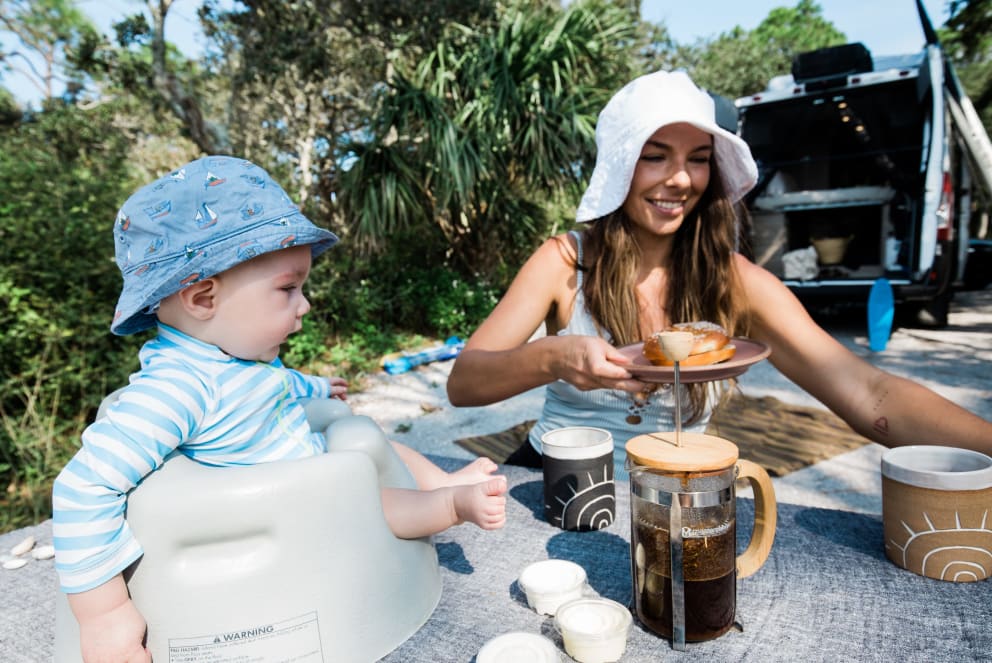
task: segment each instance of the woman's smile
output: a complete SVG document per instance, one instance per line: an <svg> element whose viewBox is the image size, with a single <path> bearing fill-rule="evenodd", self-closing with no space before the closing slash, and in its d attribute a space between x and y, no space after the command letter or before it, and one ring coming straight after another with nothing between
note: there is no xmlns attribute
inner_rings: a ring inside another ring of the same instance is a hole
<svg viewBox="0 0 992 663"><path fill-rule="evenodd" d="M653 206L663 213L670 215L677 215L681 213L685 204L685 200L649 200L647 201Z"/></svg>

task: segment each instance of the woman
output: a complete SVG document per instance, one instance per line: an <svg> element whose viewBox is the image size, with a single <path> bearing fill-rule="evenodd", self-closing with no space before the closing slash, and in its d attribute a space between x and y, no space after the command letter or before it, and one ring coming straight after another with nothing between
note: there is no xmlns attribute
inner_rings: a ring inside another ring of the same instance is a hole
<svg viewBox="0 0 992 663"><path fill-rule="evenodd" d="M626 368L630 361L616 348L641 340L673 323L704 320L719 324L733 336L747 336L769 345L773 366L844 419L857 432L884 445L945 444L992 453L992 424L916 383L884 372L856 356L817 325L794 295L776 277L736 252L737 222L734 205L754 186L758 170L744 141L716 125L713 100L681 72L656 72L631 81L612 98L600 115L596 128L597 164L577 212L577 221L587 224L581 233L574 232L548 239L524 265L502 300L470 339L456 361L447 385L449 400L456 406L477 406L499 401L541 385L548 385L545 407L526 444L506 462L539 467L540 435L556 427L585 424L611 430L621 462L627 439L639 433L674 429L672 390L637 381ZM689 387L688 430L703 430L725 384L707 382ZM528 341L543 322L547 335Z"/></svg>

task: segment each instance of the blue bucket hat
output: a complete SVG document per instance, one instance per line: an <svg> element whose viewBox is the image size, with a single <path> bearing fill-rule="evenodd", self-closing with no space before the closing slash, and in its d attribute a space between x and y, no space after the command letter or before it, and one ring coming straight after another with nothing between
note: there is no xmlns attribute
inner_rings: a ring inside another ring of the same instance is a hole
<svg viewBox="0 0 992 663"><path fill-rule="evenodd" d="M117 216L114 227L116 261L123 275L123 286L111 327L113 334L128 335L157 325L155 310L162 299L197 281L210 277L259 255L296 245L310 245L314 258L334 245L339 239L332 233L316 226L302 214L286 193L265 170L246 160L224 156L209 156L192 162L141 188L126 201Z"/></svg>

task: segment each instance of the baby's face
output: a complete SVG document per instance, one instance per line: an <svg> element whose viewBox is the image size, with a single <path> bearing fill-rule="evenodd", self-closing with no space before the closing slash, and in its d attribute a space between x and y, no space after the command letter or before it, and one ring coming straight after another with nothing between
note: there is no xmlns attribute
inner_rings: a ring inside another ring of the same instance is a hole
<svg viewBox="0 0 992 663"><path fill-rule="evenodd" d="M311 250L309 246L296 246L261 255L224 272L218 277L219 287L216 313L211 322L217 344L228 354L244 360L270 362L279 355L280 347L292 333L300 330L303 316L310 310L310 305L303 293L303 286L307 279L311 265Z"/></svg>

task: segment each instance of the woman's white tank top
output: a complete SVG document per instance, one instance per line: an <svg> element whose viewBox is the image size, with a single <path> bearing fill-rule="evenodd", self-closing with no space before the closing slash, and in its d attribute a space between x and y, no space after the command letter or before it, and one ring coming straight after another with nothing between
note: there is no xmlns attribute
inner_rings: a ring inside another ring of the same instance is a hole
<svg viewBox="0 0 992 663"><path fill-rule="evenodd" d="M619 390L602 389L582 391L561 379L547 385L542 414L530 432L529 441L540 454L541 448L541 436L548 431L569 426L589 426L605 429L613 435L616 477L625 477L626 473L623 469L626 457L625 444L631 438L641 434L674 430L674 409L673 389L668 385L662 385L641 404L635 403L633 394ZM600 336L611 343L611 336L606 332L600 333L586 307L582 286L584 273L581 269L576 269L577 291L569 323L556 335L561 336L570 334ZM704 432L712 411L708 407L703 416L691 426L685 426L682 430ZM571 231L577 242L578 263L582 265L583 251L580 233ZM688 395L683 393L683 411L688 405Z"/></svg>

